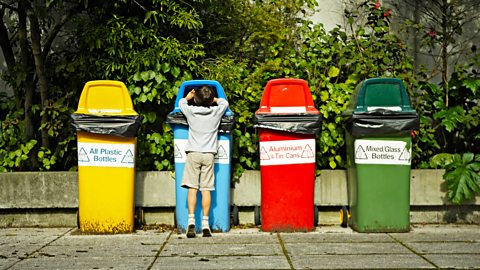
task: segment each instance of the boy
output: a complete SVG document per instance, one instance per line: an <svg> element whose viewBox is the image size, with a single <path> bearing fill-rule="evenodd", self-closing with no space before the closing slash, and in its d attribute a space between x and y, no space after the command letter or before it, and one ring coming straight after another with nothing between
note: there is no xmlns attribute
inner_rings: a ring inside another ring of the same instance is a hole
<svg viewBox="0 0 480 270"><path fill-rule="evenodd" d="M228 102L222 98L215 98L212 89L208 86L203 86L199 89L190 91L185 98L180 99L179 104L180 109L185 116L189 125L188 140L185 149L187 155L184 172L182 180L182 187L188 188L187 200L188 210L188 220L187 237L191 238L195 237L195 218L194 214L196 203L197 192L199 189L202 193L202 208L203 212L202 225L202 229L203 237L211 237L211 233L208 221L211 202L211 198L210 191L214 190L214 156L217 152L218 143L217 139L220 122L223 115L228 107ZM188 101L193 100L197 106L192 106L188 105ZM219 106L210 106L215 102Z"/></svg>

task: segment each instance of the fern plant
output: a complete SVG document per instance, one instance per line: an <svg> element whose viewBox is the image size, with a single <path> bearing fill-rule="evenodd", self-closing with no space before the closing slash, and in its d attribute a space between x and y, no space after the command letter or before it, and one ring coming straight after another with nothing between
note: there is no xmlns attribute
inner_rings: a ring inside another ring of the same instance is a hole
<svg viewBox="0 0 480 270"><path fill-rule="evenodd" d="M447 194L449 200L454 204L461 204L466 201L473 199L476 195L480 194L480 154L466 153L462 155L458 154L453 154L443 153L434 156L431 160L431 165L435 167L439 166L444 168L446 171L443 177L447 184L448 189Z"/></svg>

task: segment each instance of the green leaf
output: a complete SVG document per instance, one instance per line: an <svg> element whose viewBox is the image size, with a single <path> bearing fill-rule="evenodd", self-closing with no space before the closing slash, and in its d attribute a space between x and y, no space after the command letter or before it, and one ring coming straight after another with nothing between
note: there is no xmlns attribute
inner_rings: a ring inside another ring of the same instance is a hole
<svg viewBox="0 0 480 270"><path fill-rule="evenodd" d="M30 150L37 144L37 140L30 140L26 145L29 150Z"/></svg>
<svg viewBox="0 0 480 270"><path fill-rule="evenodd" d="M472 199L475 195L475 193L480 193L480 176L475 169L480 168L480 164L471 164L474 158L474 154L470 153L466 153L461 156L458 154L453 155L453 162L446 167L446 172L443 177L446 180L448 188L448 197L451 202L455 204L461 204L463 201Z"/></svg>
<svg viewBox="0 0 480 270"><path fill-rule="evenodd" d="M156 119L157 116L155 112L151 111L147 113L146 117L149 123L154 123Z"/></svg>
<svg viewBox="0 0 480 270"><path fill-rule="evenodd" d="M334 78L338 76L340 72L340 69L334 66L331 66L328 71L328 75L330 78Z"/></svg>
<svg viewBox="0 0 480 270"><path fill-rule="evenodd" d="M330 168L335 169L337 165L335 161L334 160L330 160L329 163Z"/></svg>
<svg viewBox="0 0 480 270"><path fill-rule="evenodd" d="M434 167L432 168L437 168L437 167L441 168L445 168L445 167L453 162L453 155L448 153L441 153L434 156L430 159L430 166Z"/></svg>
<svg viewBox="0 0 480 270"><path fill-rule="evenodd" d="M144 71L142 72L141 72L140 76L141 78L144 82L148 81L150 78L150 73L148 71Z"/></svg>
<svg viewBox="0 0 480 270"><path fill-rule="evenodd" d="M471 90L474 95L476 95L476 91L480 88L480 79L473 78L469 78L462 81L462 85L466 87Z"/></svg>
<svg viewBox="0 0 480 270"><path fill-rule="evenodd" d="M322 102L326 102L328 100L329 96L329 95L328 91L321 91L320 95L321 95L320 97Z"/></svg>
<svg viewBox="0 0 480 270"><path fill-rule="evenodd" d="M471 162L474 158L474 154L472 153L464 153L462 157L462 162L463 164L467 164Z"/></svg>
<svg viewBox="0 0 480 270"><path fill-rule="evenodd" d="M441 121L442 126L444 126L447 131L451 132L458 127L457 126L457 125L463 123L465 120L465 109L459 106L454 106L456 107L450 108L447 110L443 110L434 114L434 118Z"/></svg>
<svg viewBox="0 0 480 270"><path fill-rule="evenodd" d="M144 22L143 22L144 24L149 20L151 16L157 14L156 11L147 11L145 14Z"/></svg>
<svg viewBox="0 0 480 270"><path fill-rule="evenodd" d="M164 76L161 74L157 74L155 77L156 82L159 84L161 84L164 80Z"/></svg>
<svg viewBox="0 0 480 270"><path fill-rule="evenodd" d="M178 67L173 67L171 70L171 74L176 78L179 76L180 72L180 68Z"/></svg>
<svg viewBox="0 0 480 270"><path fill-rule="evenodd" d="M142 91L145 93L149 93L150 91L150 87L148 85L144 85L142 88Z"/></svg>
<svg viewBox="0 0 480 270"><path fill-rule="evenodd" d="M162 63L161 67L162 71L164 74L170 71L170 67L169 63Z"/></svg>
<svg viewBox="0 0 480 270"><path fill-rule="evenodd" d="M134 92L137 96L138 95L142 92L142 88L140 87L135 87Z"/></svg>

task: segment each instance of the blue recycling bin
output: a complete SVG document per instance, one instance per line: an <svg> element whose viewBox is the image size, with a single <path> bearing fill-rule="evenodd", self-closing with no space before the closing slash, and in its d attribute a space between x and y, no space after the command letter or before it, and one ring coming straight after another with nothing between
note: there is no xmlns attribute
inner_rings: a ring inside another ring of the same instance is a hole
<svg viewBox="0 0 480 270"><path fill-rule="evenodd" d="M211 80L190 80L182 83L178 92L174 109L167 117L167 121L172 128L174 136L174 154L176 189L176 209L175 209L177 228L180 233L186 232L188 223L188 214L187 197L188 189L181 187L182 180L186 159L185 147L188 139L188 125L185 118L184 123L180 123L183 116L178 105L180 99L186 96L192 89L196 89L204 85L212 87L216 97L227 99L223 88L219 82ZM218 150L215 159L214 171L215 177L215 190L211 192L211 205L209 217L210 227L213 231L228 232L230 228L230 193L231 171L232 139L230 131L233 126L233 114L229 107L225 113L223 118L218 137ZM197 193L197 203L195 212L196 228L199 233L201 230L201 222L203 214L201 205L202 197L201 192ZM172 121L173 117L177 119Z"/></svg>

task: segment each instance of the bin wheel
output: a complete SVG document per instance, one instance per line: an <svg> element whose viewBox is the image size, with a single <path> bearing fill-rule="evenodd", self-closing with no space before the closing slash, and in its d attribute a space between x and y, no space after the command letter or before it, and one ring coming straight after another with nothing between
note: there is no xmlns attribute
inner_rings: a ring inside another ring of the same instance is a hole
<svg viewBox="0 0 480 270"><path fill-rule="evenodd" d="M256 226L261 225L261 213L260 208L259 206L255 206L254 209L254 222Z"/></svg>
<svg viewBox="0 0 480 270"><path fill-rule="evenodd" d="M144 213L143 208L139 207L138 207L136 208L135 209L135 214L134 218L135 226L136 228L140 228L145 224Z"/></svg>
<svg viewBox="0 0 480 270"><path fill-rule="evenodd" d="M76 217L77 229L80 229L80 223L79 210L77 210L76 213Z"/></svg>
<svg viewBox="0 0 480 270"><path fill-rule="evenodd" d="M350 217L350 214L347 207L343 205L340 211L340 217L341 227L342 227L346 228L348 225L348 221Z"/></svg>
<svg viewBox="0 0 480 270"><path fill-rule="evenodd" d="M231 217L231 224L235 226L239 225L239 210L238 206L234 205L232 208Z"/></svg>
<svg viewBox="0 0 480 270"><path fill-rule="evenodd" d="M174 213L173 211L174 217L173 215L174 219L174 225L176 228L178 224L177 221L176 208L174 208Z"/></svg>
<svg viewBox="0 0 480 270"><path fill-rule="evenodd" d="M314 225L315 227L318 226L318 220L319 222L318 217L318 207L316 206L314 206Z"/></svg>

